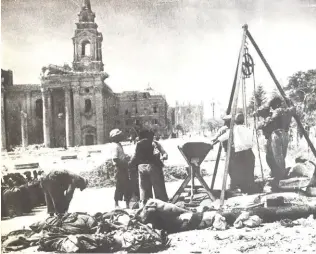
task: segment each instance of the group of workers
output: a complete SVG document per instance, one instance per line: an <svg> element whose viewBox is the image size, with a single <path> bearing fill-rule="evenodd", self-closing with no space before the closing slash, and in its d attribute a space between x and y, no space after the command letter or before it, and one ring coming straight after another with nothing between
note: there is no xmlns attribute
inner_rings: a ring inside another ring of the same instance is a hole
<svg viewBox="0 0 316 254"><path fill-rule="evenodd" d="M1 217L9 216L11 217L15 216L19 216L25 213L31 212L32 208L45 204L43 191L41 190L39 178L43 172L42 170L33 170L33 177L31 172L27 171L22 174L18 173L9 173L3 176L2 180L1 189Z"/></svg>
<svg viewBox="0 0 316 254"><path fill-rule="evenodd" d="M154 139L154 132L147 129L140 131L139 136L139 140L136 144L135 153L129 162L128 157L124 152L123 148L120 142L123 140L123 134L119 129L115 129L110 132L111 145L110 143L112 153L111 155L113 163L116 168L116 187L114 197L116 207L119 207L119 201L124 199L126 203L126 207L129 207L132 196L133 194L139 201L141 207L148 199L153 197L153 190L154 192L155 198L159 199L163 201L168 201L168 196L166 190L163 171L163 160L167 160L168 156L161 144Z"/></svg>
<svg viewBox="0 0 316 254"><path fill-rule="evenodd" d="M113 161L117 167L117 181L115 195L115 205L118 206L118 201L124 197L128 208L131 196L134 192L139 199L141 204L153 196L152 189L154 190L155 197L164 201L168 200L163 173L163 160L169 158L167 154L159 143L154 140L154 133L148 130L142 131L139 136L134 155L128 164L127 160L120 142L122 139L122 132L115 128L110 134L113 146ZM285 159L287 154L288 140L288 133L292 117L295 112L293 107L287 107L283 99L278 96L274 96L268 103L257 110L254 114L262 119L257 130L261 130L266 139L266 161L270 168L272 181L266 184L271 187L272 191L277 191L278 187L279 181L286 178L288 173L285 164ZM254 168L255 170L255 156L253 152L253 130L250 130L245 124L245 115L241 112L236 114L235 121L235 125L233 129L233 140L231 148L231 154L228 172L231 180L230 190L250 194L261 192L260 186L255 183ZM228 141L230 133L231 115L227 115L223 118L224 123L210 143L213 145L219 141L227 153L228 146ZM137 190L137 174L138 178L139 192Z"/></svg>
<svg viewBox="0 0 316 254"><path fill-rule="evenodd" d="M140 131L134 154L130 160L127 157L121 144L124 138L122 131L115 129L110 132L110 141L109 145L111 153L111 158L116 170L116 187L114 195L115 207L119 207L119 201L124 200L128 209L132 196L137 198L141 207L145 204L147 200L153 197L153 193L156 198L167 202L168 200L163 171L164 164L163 161L168 159L168 155L159 142L154 139L154 132L147 129ZM292 116L294 112L294 108L287 108L280 97L276 96L270 100L267 105L258 109L254 114L260 116L263 120L259 127L262 131L267 141L266 148L266 157L267 163L271 169L271 176L273 177L272 188L277 188L278 182L286 177L287 173L285 165L285 158L287 153L288 139L288 132ZM245 118L243 113L237 113L235 120L235 125L233 129L233 142L231 148L231 159L229 165L229 174L231 181L231 189L245 193L251 194L259 191L254 178L255 156L252 150L253 144L253 132L245 124ZM41 176L40 183L45 199L49 215L58 214L62 214L68 211L69 205L76 187L82 190L86 188L88 183L85 179L77 175L64 170L53 170ZM219 141L227 153L230 131L231 115L224 116L224 125L218 132L211 142L212 146ZM24 180L15 175L13 178L6 179L6 184L10 187L25 184ZM28 181L36 180L38 183L37 175L32 179L27 172L26 177Z"/></svg>
<svg viewBox="0 0 316 254"><path fill-rule="evenodd" d="M292 117L295 112L294 107L287 107L283 99L278 96L273 96L273 98L265 105L259 108L253 115L263 118L258 127L258 130L261 130L266 140L266 161L270 168L272 180L269 184L272 190L278 190L279 181L287 177L287 171L285 163L289 139L288 134ZM255 184L254 174L255 162L255 157L252 150L253 142L253 132L245 125L243 113L237 113L235 121L235 125L233 129L233 143L231 149L231 159L229 165L229 173L231 180L231 189L249 194L258 192L258 185ZM225 151L227 152L227 145L230 131L231 115L224 116L224 125L213 139L213 144L220 141Z"/></svg>

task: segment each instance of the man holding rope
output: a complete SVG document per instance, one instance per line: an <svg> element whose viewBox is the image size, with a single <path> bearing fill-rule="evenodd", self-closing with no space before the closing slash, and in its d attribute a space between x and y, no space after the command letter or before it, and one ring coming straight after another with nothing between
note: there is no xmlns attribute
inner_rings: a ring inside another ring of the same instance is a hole
<svg viewBox="0 0 316 254"><path fill-rule="evenodd" d="M287 173L285 162L289 140L288 133L292 117L295 112L295 108L293 107L287 108L282 98L278 96L273 96L266 106L259 108L255 114L265 119L259 124L258 129L261 129L267 141L266 146L266 160L271 170L271 177L275 178L272 184L272 188L277 190L279 181L285 178L288 172Z"/></svg>
<svg viewBox="0 0 316 254"><path fill-rule="evenodd" d="M254 179L255 157L252 148L253 144L252 139L252 134L251 130L244 125L244 117L243 113L238 113L236 116L234 130L234 136L231 154L231 160L229 166L229 175L231 179L231 189L236 190L240 189L241 192L251 194L256 192ZM227 151L227 141L229 137L230 128L229 130L231 117L230 115L224 117L225 126L220 129L218 135L211 141L215 142L218 141L222 143L225 151Z"/></svg>

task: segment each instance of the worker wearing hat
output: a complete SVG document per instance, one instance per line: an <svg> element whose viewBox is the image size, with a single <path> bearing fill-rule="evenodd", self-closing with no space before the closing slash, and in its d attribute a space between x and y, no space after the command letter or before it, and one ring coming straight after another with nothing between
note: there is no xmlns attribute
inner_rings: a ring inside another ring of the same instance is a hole
<svg viewBox="0 0 316 254"><path fill-rule="evenodd" d="M243 113L238 113L236 116L234 130L233 141L231 153L231 160L229 164L229 173L231 180L231 189L240 189L242 193L247 193L249 194L255 192L254 185L254 177L255 157L252 150L252 134L251 130L247 128L244 124L244 117ZM225 127L221 129L213 141L219 141L223 145L226 152L227 152L227 143L229 136L230 131L229 126L230 126L231 116L227 114L223 119L225 123Z"/></svg>
<svg viewBox="0 0 316 254"><path fill-rule="evenodd" d="M224 125L219 129L214 137L213 136L212 143L215 144L220 141L217 139L224 134L230 128L231 116L230 114L226 115L221 119L224 121ZM221 143L226 153L227 151L227 141L225 141Z"/></svg>
<svg viewBox="0 0 316 254"><path fill-rule="evenodd" d="M262 130L263 134L267 140L266 147L266 160L271 170L271 175L274 179L272 184L272 188L278 189L278 182L286 177L287 173L285 162L289 140L288 136L288 132L290 127L291 119L295 112L295 108L293 107L287 108L285 104L283 99L278 95L273 95L271 99L268 101L267 105L263 107L255 112L256 114L265 119L259 124L258 129Z"/></svg>
<svg viewBox="0 0 316 254"><path fill-rule="evenodd" d="M123 137L122 132L118 129L112 129L109 135L111 143L109 144L111 148L111 156L113 164L116 170L116 187L114 195L115 207L118 208L119 206L119 201L123 200L123 196L126 203L126 207L129 208L130 198L131 198L130 191L130 183L128 169L127 157L120 142L121 142Z"/></svg>

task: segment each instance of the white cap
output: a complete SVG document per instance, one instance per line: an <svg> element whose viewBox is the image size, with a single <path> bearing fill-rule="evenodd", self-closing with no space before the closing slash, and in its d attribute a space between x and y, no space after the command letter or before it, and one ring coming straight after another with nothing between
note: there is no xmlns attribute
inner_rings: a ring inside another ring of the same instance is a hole
<svg viewBox="0 0 316 254"><path fill-rule="evenodd" d="M111 130L110 134L109 134L111 138L112 138L121 134L123 134L121 133L123 132L118 129L114 129L112 130Z"/></svg>
<svg viewBox="0 0 316 254"><path fill-rule="evenodd" d="M230 115L226 115L221 119L225 121L226 120L231 120L231 115L229 114Z"/></svg>

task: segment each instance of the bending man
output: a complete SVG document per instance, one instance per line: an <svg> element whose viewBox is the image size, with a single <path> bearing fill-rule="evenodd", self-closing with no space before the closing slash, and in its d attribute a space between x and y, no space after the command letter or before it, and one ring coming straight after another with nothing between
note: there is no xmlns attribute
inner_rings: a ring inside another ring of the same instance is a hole
<svg viewBox="0 0 316 254"><path fill-rule="evenodd" d="M48 173L43 175L40 181L44 192L48 215L49 213L52 217L54 213L59 214L63 214L67 212L75 190L78 187L81 191L85 189L88 183L86 180L78 175L70 173L66 170L53 170Z"/></svg>

